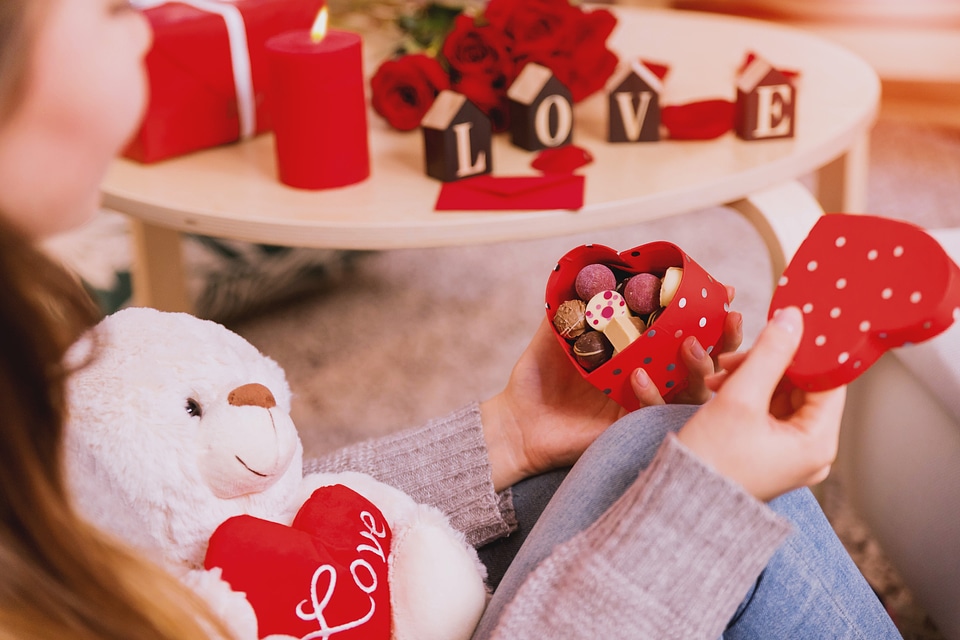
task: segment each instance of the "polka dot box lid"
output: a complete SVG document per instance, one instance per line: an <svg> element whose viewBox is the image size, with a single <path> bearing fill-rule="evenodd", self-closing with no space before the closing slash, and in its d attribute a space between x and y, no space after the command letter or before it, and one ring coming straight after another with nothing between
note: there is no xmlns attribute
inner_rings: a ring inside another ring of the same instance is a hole
<svg viewBox="0 0 960 640"><path fill-rule="evenodd" d="M824 390L852 382L888 350L905 344L924 341L944 331L960 314L960 270L935 240L918 226L902 221L867 215L829 214L818 220L785 270L773 294L769 315L786 306L797 306L804 312L804 331L798 353L785 376L794 384L806 390Z"/></svg>
<svg viewBox="0 0 960 640"><path fill-rule="evenodd" d="M554 329L554 333L566 352L571 362L590 383L604 392L627 410L638 409L638 402L630 387L629 376L637 367L643 366L667 401L687 386L688 371L679 357L679 346L688 335L695 335L706 350L713 352L721 338L725 318L729 310L725 286L711 276L676 245L666 242L652 242L621 252L602 245L583 245L573 249L561 258L548 279L545 296L547 317L551 322L558 306L566 300L576 299L575 280L580 270L590 264L605 264L613 270L619 281L631 274L650 272L661 278L669 266L683 268L683 276L673 300L639 338L590 373L580 367L573 355L572 345Z"/></svg>

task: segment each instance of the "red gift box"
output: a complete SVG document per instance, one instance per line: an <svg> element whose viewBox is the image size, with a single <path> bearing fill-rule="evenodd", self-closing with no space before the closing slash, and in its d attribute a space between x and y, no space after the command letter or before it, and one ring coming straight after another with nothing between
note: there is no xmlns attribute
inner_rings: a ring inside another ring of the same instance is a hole
<svg viewBox="0 0 960 640"><path fill-rule="evenodd" d="M547 318L552 321L558 306L565 301L577 298L575 283L577 275L584 266L597 263L610 266L619 281L631 274L651 273L661 278L669 267L683 268L683 276L673 300L643 332L641 336L605 363L589 372L580 366L573 354L572 341L565 340L554 328L554 333L564 348L571 362L591 384L601 390L630 412L638 408L639 403L629 383L629 376L638 367L644 368L667 402L687 386L688 370L679 356L680 344L691 334L711 353L720 342L729 305L725 286L710 275L677 246L661 241L646 244L619 253L604 245L583 245L572 250L561 258L548 280L545 294Z"/></svg>
<svg viewBox="0 0 960 640"><path fill-rule="evenodd" d="M805 390L820 391L844 385L856 379L887 351L908 343L918 343L936 336L960 318L960 269L936 240L920 227L902 220L859 214L831 214L819 218L784 272L772 297L769 314L788 306L797 306L804 312L804 328L799 349L785 376L795 385Z"/></svg>
<svg viewBox="0 0 960 640"><path fill-rule="evenodd" d="M165 3L143 10L154 31L154 43L146 58L150 98L141 128L123 154L130 159L150 163L238 140L245 134L250 135L271 130L265 91L268 83L264 44L269 37L289 30L310 28L325 0L236 0L232 2L205 0L185 0ZM238 99L237 80L242 83L251 81L248 115L244 116ZM228 29L228 19L234 26L233 38Z"/></svg>

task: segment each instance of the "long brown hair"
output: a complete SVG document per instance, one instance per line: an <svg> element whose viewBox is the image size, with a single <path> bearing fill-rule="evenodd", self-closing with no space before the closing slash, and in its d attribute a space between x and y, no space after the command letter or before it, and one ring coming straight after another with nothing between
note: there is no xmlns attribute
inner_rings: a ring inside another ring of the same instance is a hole
<svg viewBox="0 0 960 640"><path fill-rule="evenodd" d="M64 353L73 342L99 319L99 312L77 281L39 249L0 213L0 517L0 638L142 639L175 640L226 636L221 625L213 620L205 606L174 577L111 540L76 515L69 502L62 474L62 438L66 415ZM25 83L26 53L41 0L1 0L0 5L0 121L5 121L17 107L14 97Z"/></svg>

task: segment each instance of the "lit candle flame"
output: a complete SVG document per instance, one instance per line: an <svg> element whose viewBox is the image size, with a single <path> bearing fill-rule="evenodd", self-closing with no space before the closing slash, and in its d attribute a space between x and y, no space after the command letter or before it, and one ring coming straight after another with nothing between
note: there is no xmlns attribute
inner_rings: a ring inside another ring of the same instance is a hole
<svg viewBox="0 0 960 640"><path fill-rule="evenodd" d="M327 6L323 6L319 12L312 26L310 36L312 42L317 43L321 42L326 36L328 24L328 11Z"/></svg>

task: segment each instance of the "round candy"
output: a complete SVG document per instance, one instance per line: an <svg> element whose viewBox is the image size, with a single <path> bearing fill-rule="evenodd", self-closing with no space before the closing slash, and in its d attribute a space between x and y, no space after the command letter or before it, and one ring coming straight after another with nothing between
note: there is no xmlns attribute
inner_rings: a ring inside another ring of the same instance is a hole
<svg viewBox="0 0 960 640"><path fill-rule="evenodd" d="M624 286L623 295L628 307L635 313L641 315L647 315L660 308L660 301L661 279L654 275L649 273L640 273L629 278Z"/></svg>
<svg viewBox="0 0 960 640"><path fill-rule="evenodd" d="M602 264L591 264L582 268L578 274L575 281L575 286L576 292L579 298L585 301L589 300L602 291L615 289L617 285L616 278L612 270L608 267Z"/></svg>
<svg viewBox="0 0 960 640"><path fill-rule="evenodd" d="M630 313L623 296L615 291L607 290L597 294L590 299L586 306L585 317L589 327L601 331L605 329L613 317L618 316L629 317Z"/></svg>
<svg viewBox="0 0 960 640"><path fill-rule="evenodd" d="M660 305L665 308L671 303L679 288L683 275L683 269L678 267L669 267L666 271L663 280L660 292Z"/></svg>
<svg viewBox="0 0 960 640"><path fill-rule="evenodd" d="M585 318L585 313L586 305L582 300L577 299L566 301L560 304L553 318L554 327L561 336L566 339L573 339L579 336L585 332L587 328Z"/></svg>
<svg viewBox="0 0 960 640"><path fill-rule="evenodd" d="M578 363L588 372L595 369L610 359L614 351L612 343L601 333L596 331L590 331L581 335L574 344L573 353Z"/></svg>

